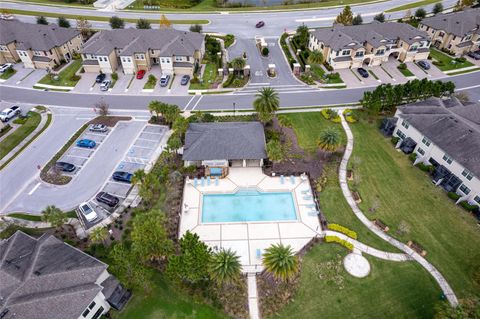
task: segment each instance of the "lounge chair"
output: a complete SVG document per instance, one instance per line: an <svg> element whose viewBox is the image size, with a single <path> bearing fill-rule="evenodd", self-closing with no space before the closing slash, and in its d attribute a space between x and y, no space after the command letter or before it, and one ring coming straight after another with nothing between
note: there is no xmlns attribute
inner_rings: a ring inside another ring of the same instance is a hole
<svg viewBox="0 0 480 319"><path fill-rule="evenodd" d="M198 180L196 176L194 179L194 187L197 187L198 185Z"/></svg>
<svg viewBox="0 0 480 319"><path fill-rule="evenodd" d="M311 195L307 195L302 198L305 200L311 200L312 198L312 196Z"/></svg>
<svg viewBox="0 0 480 319"><path fill-rule="evenodd" d="M201 186L204 186L205 184L205 179L202 175L201 180Z"/></svg>
<svg viewBox="0 0 480 319"><path fill-rule="evenodd" d="M207 179L207 185L210 186L211 182L211 180L208 176L206 179Z"/></svg>
<svg viewBox="0 0 480 319"><path fill-rule="evenodd" d="M281 184L284 184L285 182L285 178L283 174L282 176L281 174L280 179Z"/></svg>
<svg viewBox="0 0 480 319"><path fill-rule="evenodd" d="M295 184L295 176L293 175L291 175L290 178L292 184Z"/></svg>

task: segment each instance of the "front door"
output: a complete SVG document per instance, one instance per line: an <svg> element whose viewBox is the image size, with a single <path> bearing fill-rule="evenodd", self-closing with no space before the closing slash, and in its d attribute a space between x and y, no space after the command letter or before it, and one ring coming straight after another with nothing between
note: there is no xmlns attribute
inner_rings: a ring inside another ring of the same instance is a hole
<svg viewBox="0 0 480 319"><path fill-rule="evenodd" d="M153 58L153 64L157 64L156 65L160 64L160 62L159 58Z"/></svg>

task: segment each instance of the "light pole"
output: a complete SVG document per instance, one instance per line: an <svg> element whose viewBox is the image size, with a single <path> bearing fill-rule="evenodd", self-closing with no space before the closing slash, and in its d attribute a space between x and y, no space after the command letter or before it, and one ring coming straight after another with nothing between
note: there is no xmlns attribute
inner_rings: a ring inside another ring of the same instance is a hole
<svg viewBox="0 0 480 319"><path fill-rule="evenodd" d="M233 102L233 112L234 114L233 115L235 116L235 112L236 108L235 110L236 104L237 103Z"/></svg>

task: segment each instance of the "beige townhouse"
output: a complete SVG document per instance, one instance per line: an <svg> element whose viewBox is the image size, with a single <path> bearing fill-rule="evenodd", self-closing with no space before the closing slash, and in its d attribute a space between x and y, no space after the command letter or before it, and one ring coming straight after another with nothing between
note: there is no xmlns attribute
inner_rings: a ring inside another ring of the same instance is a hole
<svg viewBox="0 0 480 319"><path fill-rule="evenodd" d="M427 59L429 52L429 48L431 43L426 32L416 29L408 24L392 22L386 23L380 23L375 21L369 24L350 26L345 26L338 23L332 27L318 29L310 32L309 45L309 50L320 50L323 54L326 62L335 69L356 68L364 66L375 66L380 65L390 59L394 59L404 62L410 62Z"/></svg>
<svg viewBox="0 0 480 319"><path fill-rule="evenodd" d="M23 62L25 68L44 69L52 69L57 66L72 59L74 54L80 51L83 40L79 31L72 29L60 27L56 25L42 25L25 23L15 20L0 20L0 63L10 63Z"/></svg>
<svg viewBox="0 0 480 319"><path fill-rule="evenodd" d="M431 40L433 45L439 49L445 50L456 56L460 56L471 51L479 50L480 44L480 8L475 9L470 9L463 11L437 15L432 17L426 18L421 21L418 28L423 31L427 32Z"/></svg>
<svg viewBox="0 0 480 319"><path fill-rule="evenodd" d="M199 33L182 31L171 29L135 29L131 28L100 31L87 41L82 50L83 65L85 72L94 72L111 73L116 72L120 67L124 74L132 74L140 70L149 70L155 66L159 66L164 74L192 74L196 63L200 62L204 54L204 35Z"/></svg>

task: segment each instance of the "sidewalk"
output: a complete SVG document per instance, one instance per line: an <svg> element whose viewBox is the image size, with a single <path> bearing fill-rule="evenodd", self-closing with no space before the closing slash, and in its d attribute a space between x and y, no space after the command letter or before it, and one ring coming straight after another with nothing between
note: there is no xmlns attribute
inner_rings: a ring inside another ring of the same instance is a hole
<svg viewBox="0 0 480 319"><path fill-rule="evenodd" d="M252 319L258 319L260 318L259 314L258 301L257 284L256 279L256 274L254 273L248 273L248 282L247 280L248 286L248 301L250 317Z"/></svg>

